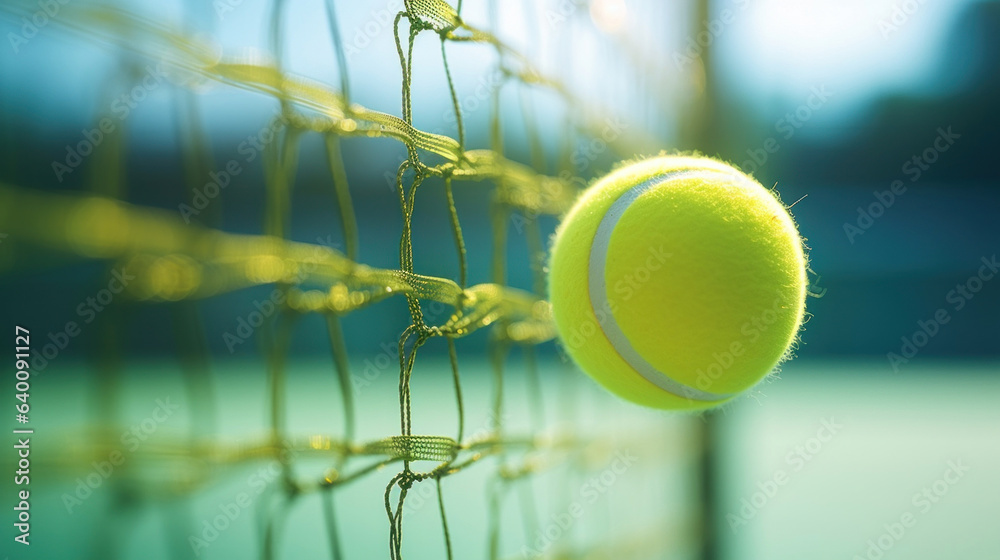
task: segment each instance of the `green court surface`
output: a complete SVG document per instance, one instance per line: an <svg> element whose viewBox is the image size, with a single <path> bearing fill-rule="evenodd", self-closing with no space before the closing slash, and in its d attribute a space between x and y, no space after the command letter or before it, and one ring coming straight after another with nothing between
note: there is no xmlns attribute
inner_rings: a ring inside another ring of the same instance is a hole
<svg viewBox="0 0 1000 560"><path fill-rule="evenodd" d="M886 559L991 558L1000 554L989 520L1000 497L993 480L1000 467L1000 381L988 375L997 364L930 361L894 375L879 361L821 362L799 361L740 401L715 413L716 462L714 517L723 559L876 558L879 548ZM175 367L159 364L134 364L126 368L118 417L124 461L87 494L80 482L101 472L101 453L94 450L93 461L60 462L79 437L67 438L96 418L87 400L102 390L92 383L92 373L82 367L39 376L34 398L38 412L34 464L39 476L31 559L56 557L70 550L117 551L121 558L167 558L196 549L200 558L253 557L259 550L267 519L280 519L280 558L311 557L329 554L320 497L314 494L293 500L282 519L279 470L274 461L261 460L212 469L192 487L173 493L168 488L195 475L187 462L163 455L165 447L192 434L244 446L262 440L268 425L266 378L260 366L250 362L221 366L213 376L216 430L198 424ZM697 558L698 533L698 428L705 418L650 411L613 399L581 374L557 362L542 363L544 418L531 418L525 379L514 357L505 383L508 408L504 431L523 435L541 422L536 438L576 437L593 439L570 468L555 455L536 453L539 471L511 483L502 500L500 526L502 558L524 557L524 548L552 553L561 547L610 544L645 558ZM385 553L389 529L383 502L384 487L398 469L391 464L339 489L336 494L336 517L347 558L376 558ZM462 558L487 558L488 506L500 459L494 456L444 480L443 487L454 551ZM342 430L333 376L327 363L298 361L289 366L287 429L293 435L337 434ZM457 416L447 364L430 358L413 373L414 434L453 434ZM397 376L391 366L357 381L358 441L368 441L398 433ZM407 558L443 558L443 544L437 490L432 480L414 486L404 513ZM483 405L492 398L491 369L470 359L463 366L467 440L487 434L497 426ZM329 458L304 454L293 457L294 472L304 478L323 476ZM129 428L147 420L148 437L125 440ZM205 530L221 514L231 518L222 531ZM519 465L523 455L513 446L505 460Z"/></svg>

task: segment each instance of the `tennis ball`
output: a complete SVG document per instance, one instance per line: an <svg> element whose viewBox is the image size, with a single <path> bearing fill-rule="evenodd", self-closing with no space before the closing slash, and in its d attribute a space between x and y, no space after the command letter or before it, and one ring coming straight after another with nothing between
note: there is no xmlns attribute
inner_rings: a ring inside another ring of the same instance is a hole
<svg viewBox="0 0 1000 560"><path fill-rule="evenodd" d="M549 269L549 292L558 333L566 350L583 370L610 391L630 401L655 408L697 410L719 405L758 383L788 357L803 320L807 285L807 265L802 241L787 209L771 192L734 167L708 158L688 156L662 156L625 165L592 185L575 204L557 229Z"/></svg>

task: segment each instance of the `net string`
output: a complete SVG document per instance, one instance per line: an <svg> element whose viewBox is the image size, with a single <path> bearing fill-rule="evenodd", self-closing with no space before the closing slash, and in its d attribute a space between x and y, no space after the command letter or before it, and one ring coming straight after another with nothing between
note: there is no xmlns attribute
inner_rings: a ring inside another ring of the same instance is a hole
<svg viewBox="0 0 1000 560"><path fill-rule="evenodd" d="M285 488L272 514L263 515L264 558L274 558L282 520L295 499L311 491L326 490L325 512L333 558L342 558L333 489L393 463L402 463L402 469L385 488L385 507L390 523L390 558L402 558L403 503L414 484L434 479L448 558L453 556L441 480L493 454L502 459L495 487L501 488L535 470L530 464L507 465L507 451L517 448L536 451L572 448L578 441L545 442L507 437L503 429L504 364L512 347L525 348L533 421L536 428L544 417L532 346L553 338L550 309L544 299L543 247L536 217L565 212L582 183L540 175L544 160L529 97L521 95L521 110L526 126L534 169L504 159L499 87L491 95L490 150L466 150L461 108L447 58L447 41L491 43L497 53L503 82L550 89L574 107L579 103L563 85L536 72L525 57L496 38L496 2L490 2L492 33L465 25L457 11L441 0L408 0L393 24L403 78L401 118L367 109L350 101L346 59L332 1L326 2L339 68L340 92L286 74L281 70L282 0L275 0L270 21L274 64L218 59L213 49L147 20L110 8L71 8L78 17L65 18L67 25L89 36L107 39L134 33L156 38L169 48L157 50L142 42L127 45L160 54L177 70L274 96L282 107L275 121L278 138L265 152L267 201L263 236L241 236L183 223L172 216L101 197L43 195L0 184L0 206L37 209L44 220L71 224L65 232L40 232L14 218L14 231L18 239L64 251L120 262L143 278L128 294L137 301L170 301L192 304L196 300L255 285L276 284L289 303L269 329L262 329L261 342L269 365L271 438L261 447L232 449L215 442L159 449L163 455L212 458L219 464L233 464L266 456L279 459ZM397 294L405 296L413 323L400 336L400 435L362 444L354 443L356 412L353 403L347 350L339 320L343 315ZM400 270L375 269L357 263L358 233L339 138L352 136L387 137L402 141L409 155L397 172L396 180L404 226L400 244ZM289 342L296 319L307 312L325 314L345 422L342 439L318 437L304 444L286 432L285 385ZM347 252L286 240L300 141L304 132L323 134ZM443 337L447 344L457 403L457 439L412 434L410 385L417 352L432 337ZM459 260L458 281L418 275L413 262L412 221L418 188L431 177L444 180L449 220ZM437 33L458 129L458 140L413 129L411 87L415 39L422 31ZM499 424L491 435L465 442L463 402L455 339L492 325L491 357L494 370L494 416ZM452 181L494 181L492 283L468 287L465 245L453 192ZM532 294L507 287L505 253L511 213L525 214L533 279ZM332 457L334 465L320 482L294 480L289 456L313 452ZM420 303L427 299L452 305L456 311L443 325L426 325ZM501 490L490 497L490 558L499 558ZM537 505L522 485L522 508L526 521L537 518ZM348 457L379 456L366 467L345 473ZM573 133L597 130L588 121L566 118ZM208 350L188 340L191 365L204 358ZM413 461L436 461L440 465L424 473L410 469ZM403 18L410 23L405 51L398 30ZM444 158L434 166L421 160L424 153ZM189 314L178 318L179 325L201 321ZM303 288L307 284L330 286L328 291ZM108 233L125 231L117 240ZM612 149L630 152L620 144Z"/></svg>

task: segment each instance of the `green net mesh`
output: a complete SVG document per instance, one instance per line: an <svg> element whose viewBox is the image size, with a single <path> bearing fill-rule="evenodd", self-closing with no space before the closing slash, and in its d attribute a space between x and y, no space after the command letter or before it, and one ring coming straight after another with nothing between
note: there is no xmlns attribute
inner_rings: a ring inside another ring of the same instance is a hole
<svg viewBox="0 0 1000 560"><path fill-rule="evenodd" d="M344 44L337 27L334 2L325 4L341 72L339 91L288 73L281 68L283 0L270 3L272 61L230 58L209 42L120 9L68 4L58 25L90 40L124 47L163 65L175 84L196 86L203 79L268 96L280 101L280 113L269 126L276 136L264 152L267 203L262 236L233 234L192 223L187 216L127 204L125 180L112 170L120 168L125 147L116 143L101 149L103 173L96 176L91 194L70 196L0 185L0 220L10 243L41 247L68 258L102 259L137 278L127 286L126 296L137 302L174 302L186 387L202 418L213 417L207 374L209 360L193 302L253 286L274 285L280 292L281 309L259 339L267 364L270 433L262 440L244 443L195 436L144 447L142 456L153 468L156 490L167 496L187 494L207 485L221 469L264 460L277 461L282 499L286 505L314 492L324 495L324 525L334 559L340 559L349 536L338 530L336 498L338 491L386 467L398 469L383 494L390 558L403 557L406 501L420 483L433 484L446 558L454 557L444 491L447 479L491 458L500 458L488 500L475 504L490 513L483 538L489 559L502 556L502 502L517 484L558 463L569 461L585 472L590 455L607 456L611 447L594 435L571 432L518 435L505 430L504 378L511 349L523 350L531 413L540 425L544 414L533 347L555 338L550 309L544 295L545 244L536 218L566 212L583 184L568 160L574 136L600 135L605 119L559 81L540 72L526 57L489 32L463 22L461 1L454 7L441 0L408 0L392 22L401 76L401 116L371 110L351 100ZM385 416L389 411L360 411L354 400L356 382L340 318L389 298L405 298L411 323L402 327L398 342L398 433L370 441L357 441L357 425L372 415ZM359 234L340 142L347 137L389 138L404 144L407 156L393 174L403 224L398 269L376 268L357 262ZM325 319L340 391L331 408L342 414L343 434L302 437L289 431L287 388L290 338L298 318L317 314ZM287 239L300 145L307 133L323 137L345 245L344 251ZM545 159L530 100L521 104L532 166L511 161L504 156L500 91L505 87L540 88L560 98L567 108L557 175L543 173ZM501 85L490 94L489 149L467 149L463 117L448 61L448 49L463 43L479 43L494 49ZM419 350L433 338L446 343L455 404L455 432L444 436L413 434L411 378ZM442 180L458 269L452 279L421 275L413 261L413 217L422 184ZM414 42L423 33L437 35L456 124L456 138L419 130L413 126ZM491 182L492 282L468 286L467 248L452 189L480 180ZM456 340L487 327L490 331L489 362L494 373L492 402L474 404L490 410L495 426L468 435ZM661 525L664 529L594 546L528 549L518 557L599 558L662 557L669 540L684 541ZM104 457L116 447L116 432L107 428L65 442L48 465L68 469ZM524 229L531 253L532 290L507 287L506 245L511 222ZM193 187L207 168L206 139L182 123L185 165ZM276 558L285 507L263 516L261 558ZM529 490L520 497L527 541L545 524ZM628 158L643 149L634 135L608 139L610 150ZM422 304L433 300L448 307L443 320L429 321ZM323 461L323 475L302 474L295 465L312 457ZM30 7L13 3L2 8L15 17L30 13ZM114 386L114 376L102 369L102 387ZM492 2L493 21L504 3ZM640 444L649 443L646 434L632 434Z"/></svg>

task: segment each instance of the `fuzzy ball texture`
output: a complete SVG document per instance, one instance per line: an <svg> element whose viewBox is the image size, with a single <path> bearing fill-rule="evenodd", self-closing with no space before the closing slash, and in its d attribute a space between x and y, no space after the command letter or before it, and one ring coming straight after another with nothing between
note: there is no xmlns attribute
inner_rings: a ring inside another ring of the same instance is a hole
<svg viewBox="0 0 1000 560"><path fill-rule="evenodd" d="M789 356L804 318L807 283L807 264L802 240L788 211L775 195L734 167L709 158L692 156L662 156L624 165L590 187L574 205L557 230L549 271L549 292L558 331L565 349L583 370L609 390L630 401L655 408L697 410L719 405L757 384Z"/></svg>

